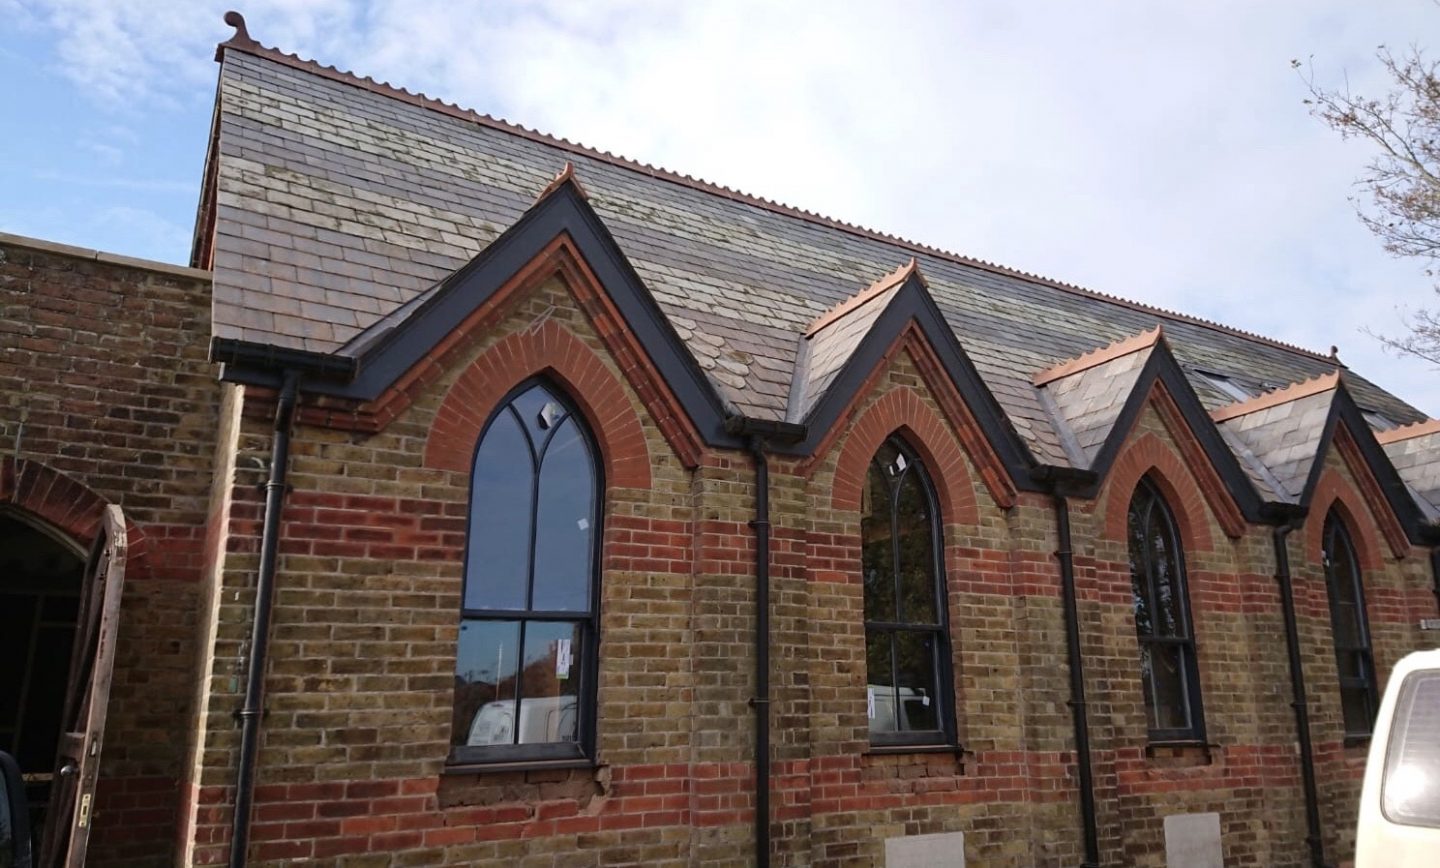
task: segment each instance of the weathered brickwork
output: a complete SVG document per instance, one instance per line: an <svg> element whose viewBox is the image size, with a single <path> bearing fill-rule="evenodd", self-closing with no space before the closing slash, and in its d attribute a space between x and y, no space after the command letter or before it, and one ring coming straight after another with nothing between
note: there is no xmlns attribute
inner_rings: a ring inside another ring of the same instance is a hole
<svg viewBox="0 0 1440 868"><path fill-rule="evenodd" d="M291 446L252 825L251 864L737 865L754 862L755 463L747 453L704 448L637 341L573 250L559 242L461 324L390 393L362 407L303 399ZM1054 499L1016 489L921 334L910 329L892 346L812 456L771 458L771 797L773 865L881 865L887 837L962 831L971 865L1064 866L1083 859ZM228 858L239 728L276 399L273 390L219 384L205 354L208 297L203 273L143 268L34 246L1 245L0 503L85 542L104 503L121 503L134 527L94 853L96 864L219 864ZM1305 820L1271 528L1248 525L1168 393L1157 384L1095 498L1069 501L1101 849L1104 864L1164 866L1164 818L1181 812L1219 812L1227 865L1305 865ZM487 418L515 386L539 374L570 395L595 435L604 476L597 745L593 768L447 769L473 452ZM869 744L860 510L867 462L892 434L912 447L937 489L958 749L892 752ZM1323 460L1307 521L1288 538L1327 854L1336 861L1349 854L1364 746L1344 738L1319 530L1332 508L1345 521L1359 554L1376 661L1381 673L1422 643L1414 623L1435 613L1427 553L1404 542L1353 442L1339 435ZM1127 507L1142 477L1154 481L1174 514L1183 546L1204 709L1205 743L1152 745L1143 700L1126 537Z"/></svg>
<svg viewBox="0 0 1440 868"><path fill-rule="evenodd" d="M57 245L7 238L0 243L0 503L14 515L55 529L82 552L88 547L105 503L120 504L129 522L130 550L91 852L91 864L168 864L175 833L178 793L196 639L195 601L204 555L206 511L219 392L207 354L210 302L207 273L140 262Z"/></svg>

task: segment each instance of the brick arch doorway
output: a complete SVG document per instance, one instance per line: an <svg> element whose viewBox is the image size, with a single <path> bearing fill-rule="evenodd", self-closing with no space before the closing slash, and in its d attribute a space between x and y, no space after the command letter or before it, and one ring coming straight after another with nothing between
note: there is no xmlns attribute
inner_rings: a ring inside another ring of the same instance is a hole
<svg viewBox="0 0 1440 868"><path fill-rule="evenodd" d="M33 830L44 829L44 809L49 799L85 571L86 553L75 540L24 510L0 504L0 749L15 755L25 779Z"/></svg>

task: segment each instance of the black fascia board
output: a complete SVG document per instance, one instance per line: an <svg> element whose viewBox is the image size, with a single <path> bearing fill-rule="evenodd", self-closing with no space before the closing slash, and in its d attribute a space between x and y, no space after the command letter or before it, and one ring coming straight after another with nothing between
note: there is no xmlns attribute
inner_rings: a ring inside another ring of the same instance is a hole
<svg viewBox="0 0 1440 868"><path fill-rule="evenodd" d="M472 260L449 276L430 298L353 360L357 373L349 382L307 383L307 392L361 401L374 400L446 336L459 323L496 292L558 236L568 235L705 441L710 445L738 448L742 443L725 429L725 406L603 223L572 181L566 181L538 202ZM233 371L236 379L252 372Z"/></svg>
<svg viewBox="0 0 1440 868"><path fill-rule="evenodd" d="M1262 521L1263 501L1236 457L1224 441L1217 425L1206 410L1162 337L1156 343L1096 459L1091 465L1097 476L1097 483L1087 495L1096 496L1148 399L1150 393L1157 380L1164 385L1184 420L1247 521L1258 524Z"/></svg>
<svg viewBox="0 0 1440 868"><path fill-rule="evenodd" d="M1029 491L1047 491L1048 487L1032 478L1032 469L1039 465L970 360L922 281L912 274L903 284L865 335L805 420L807 433L804 439L787 447L777 446L775 452L808 456L814 452L890 347L910 322L914 321L935 352L951 381L974 416L984 436L999 456L1018 489Z"/></svg>
<svg viewBox="0 0 1440 868"><path fill-rule="evenodd" d="M1361 411L1341 379L1337 387L1316 452L1316 456L1301 497L1301 502L1309 507L1324 466L1324 456L1333 443L1336 426L1344 422L1370 472L1380 486L1388 504L1400 523L1408 539L1418 545L1432 544L1436 533L1413 500L1401 477L1379 443Z"/></svg>

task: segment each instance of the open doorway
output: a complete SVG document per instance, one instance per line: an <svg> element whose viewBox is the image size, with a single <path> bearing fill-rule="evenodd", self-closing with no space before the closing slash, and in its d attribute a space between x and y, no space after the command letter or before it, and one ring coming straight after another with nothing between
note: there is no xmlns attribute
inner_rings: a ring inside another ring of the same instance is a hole
<svg viewBox="0 0 1440 868"><path fill-rule="evenodd" d="M31 810L32 829L43 829L60 731L86 557L71 541L23 513L0 508L0 749L13 754L20 765Z"/></svg>

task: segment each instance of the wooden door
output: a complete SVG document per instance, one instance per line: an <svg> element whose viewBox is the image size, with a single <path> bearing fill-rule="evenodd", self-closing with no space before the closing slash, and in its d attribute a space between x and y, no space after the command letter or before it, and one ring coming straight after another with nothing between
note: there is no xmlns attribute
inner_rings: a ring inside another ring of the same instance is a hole
<svg viewBox="0 0 1440 868"><path fill-rule="evenodd" d="M126 532L124 515L119 506L106 506L100 528L91 549L83 584L52 789L38 866L84 866L93 812L113 666L126 560Z"/></svg>

